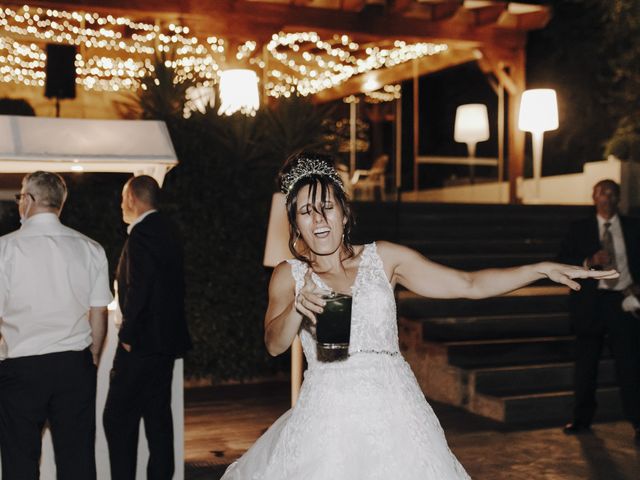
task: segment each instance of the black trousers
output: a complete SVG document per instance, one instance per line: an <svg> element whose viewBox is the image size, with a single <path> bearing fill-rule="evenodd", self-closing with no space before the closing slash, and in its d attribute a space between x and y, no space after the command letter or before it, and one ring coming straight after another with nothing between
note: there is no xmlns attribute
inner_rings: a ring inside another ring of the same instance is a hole
<svg viewBox="0 0 640 480"><path fill-rule="evenodd" d="M112 480L135 480L137 460L138 438L140 422L143 418L150 453L147 469L147 479L152 480L171 480L174 472L173 425L171 409L171 389L174 360L173 356L132 351L128 352L119 344L114 360L109 391L103 417L105 432L108 444Z"/></svg>
<svg viewBox="0 0 640 480"><path fill-rule="evenodd" d="M596 313L604 325L601 332L587 335L578 335L576 345L574 421L589 425L593 419L597 407L596 396L598 367L604 345L607 341L615 361L616 375L625 416L633 425L640 426L640 320L622 310L621 305L623 298L621 293L597 291Z"/></svg>
<svg viewBox="0 0 640 480"><path fill-rule="evenodd" d="M2 457L2 480L38 480L41 451L41 434L47 420L51 429L58 480L96 480L95 449L95 422L96 370L89 350L48 354L10 359L0 362L0 449Z"/></svg>

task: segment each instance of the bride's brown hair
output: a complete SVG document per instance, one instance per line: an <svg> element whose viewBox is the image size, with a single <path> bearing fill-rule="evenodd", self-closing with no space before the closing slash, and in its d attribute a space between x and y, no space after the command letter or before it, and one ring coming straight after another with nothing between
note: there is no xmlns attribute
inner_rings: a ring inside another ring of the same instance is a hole
<svg viewBox="0 0 640 480"><path fill-rule="evenodd" d="M289 224L289 248L294 257L310 265L310 260L296 249L296 242L300 236L296 218L297 206L297 194L303 186L310 185L309 197L315 211L316 199L319 192L322 205L319 212L326 219L324 207L330 188L333 194L333 198L340 208L346 220L344 224L342 245L343 251L347 254L345 259L353 257L354 251L351 241L351 234L355 221L343 185L335 169L333 158L329 155L312 152L302 152L293 155L288 159L280 172L279 179L280 188L286 195L286 207Z"/></svg>

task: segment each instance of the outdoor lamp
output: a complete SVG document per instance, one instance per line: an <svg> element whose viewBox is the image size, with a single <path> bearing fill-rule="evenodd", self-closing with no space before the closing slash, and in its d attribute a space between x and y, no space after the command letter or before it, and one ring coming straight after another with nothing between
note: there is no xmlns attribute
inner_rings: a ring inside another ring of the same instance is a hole
<svg viewBox="0 0 640 480"><path fill-rule="evenodd" d="M473 160L475 157L476 147L476 143L488 140L490 136L487 107L483 104L465 104L457 107L454 128L454 141L467 144L470 168L470 174L472 184L474 180L474 167Z"/></svg>
<svg viewBox="0 0 640 480"><path fill-rule="evenodd" d="M518 125L520 130L531 132L532 136L533 162L533 168L535 183L535 200L540 201L540 185L543 145L543 132L558 129L558 113L556 93L553 89L533 89L524 91L521 99Z"/></svg>
<svg viewBox="0 0 640 480"><path fill-rule="evenodd" d="M288 246L289 238L289 226L286 209L286 196L282 193L274 193L272 197L263 262L263 265L267 267L275 267L282 261L293 258ZM303 368L303 352L300 338L297 334L291 346L291 396L292 406L296 404L302 382Z"/></svg>
<svg viewBox="0 0 640 480"><path fill-rule="evenodd" d="M259 99L258 78L255 72L249 69L231 69L220 72L219 88L220 100L221 104L217 114L230 116L238 111L245 115L254 116L259 106Z"/></svg>
<svg viewBox="0 0 640 480"><path fill-rule="evenodd" d="M190 118L192 113L196 111L200 112L202 114L206 114L207 109L215 107L215 94L213 88L210 86L190 86L185 93L186 99L183 112L183 118Z"/></svg>

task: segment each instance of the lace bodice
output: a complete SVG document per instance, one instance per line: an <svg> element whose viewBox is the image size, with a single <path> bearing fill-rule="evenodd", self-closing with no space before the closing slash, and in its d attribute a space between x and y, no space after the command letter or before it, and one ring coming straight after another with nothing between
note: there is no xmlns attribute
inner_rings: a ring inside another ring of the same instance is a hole
<svg viewBox="0 0 640 480"><path fill-rule="evenodd" d="M364 245L354 284L351 288L353 298L352 311L351 334L349 350L350 356L345 362L339 362L347 368L350 361L360 353L370 353L379 352L394 353L399 351L395 300L393 290L388 280L383 267L382 261L377 252L376 243ZM304 322L300 334L305 355L310 370L318 365L316 339L308 325ZM298 260L289 260L296 286L296 296L304 284L304 278L308 268L307 264ZM312 273L312 280L321 288L330 290L317 274Z"/></svg>

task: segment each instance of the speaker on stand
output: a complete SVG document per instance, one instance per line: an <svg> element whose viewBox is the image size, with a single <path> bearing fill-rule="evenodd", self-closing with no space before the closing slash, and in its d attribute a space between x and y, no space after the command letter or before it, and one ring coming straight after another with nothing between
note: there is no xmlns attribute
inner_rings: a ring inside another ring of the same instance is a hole
<svg viewBox="0 0 640 480"><path fill-rule="evenodd" d="M46 75L45 92L46 98L56 98L56 117L60 117L60 99L74 99L76 96L76 81L75 58L77 50L75 46L71 45L53 44L47 44L46 49L47 60L45 70Z"/></svg>

